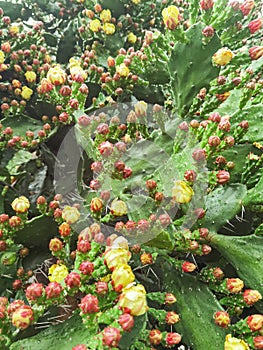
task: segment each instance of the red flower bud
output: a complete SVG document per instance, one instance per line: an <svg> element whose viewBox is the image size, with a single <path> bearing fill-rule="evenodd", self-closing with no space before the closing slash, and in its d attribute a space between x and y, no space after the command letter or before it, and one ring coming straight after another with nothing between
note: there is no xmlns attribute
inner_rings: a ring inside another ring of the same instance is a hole
<svg viewBox="0 0 263 350"><path fill-rule="evenodd" d="M224 311L219 311L214 314L214 320L217 325L223 328L227 328L230 323L230 318L228 313Z"/></svg>
<svg viewBox="0 0 263 350"><path fill-rule="evenodd" d="M96 293L100 295L101 296L106 295L108 292L108 284L106 282L100 281L95 283L96 289Z"/></svg>
<svg viewBox="0 0 263 350"><path fill-rule="evenodd" d="M182 271L188 273L188 272L192 272L196 269L196 265L193 263L186 261L182 264Z"/></svg>
<svg viewBox="0 0 263 350"><path fill-rule="evenodd" d="M47 300L48 299L55 298L59 297L63 289L63 287L57 282L52 282L48 284L45 289L46 293Z"/></svg>
<svg viewBox="0 0 263 350"><path fill-rule="evenodd" d="M86 296L81 299L81 304L80 302L79 306L83 314L90 314L95 313L99 311L98 300L99 299L95 296L91 294L87 294Z"/></svg>
<svg viewBox="0 0 263 350"><path fill-rule="evenodd" d="M166 305L170 305L174 304L177 300L175 296L173 295L175 294L170 293L166 293L165 296L165 303Z"/></svg>
<svg viewBox="0 0 263 350"><path fill-rule="evenodd" d="M230 178L230 175L228 171L223 170L219 170L217 174L216 175L217 179L217 183L222 184L224 184L228 182Z"/></svg>
<svg viewBox="0 0 263 350"><path fill-rule="evenodd" d="M114 327L107 327L103 330L102 334L103 338L102 339L103 345L110 347L118 347L119 342L121 338L121 335L120 330Z"/></svg>
<svg viewBox="0 0 263 350"><path fill-rule="evenodd" d="M149 336L149 340L152 345L158 345L160 344L162 339L162 335L161 331L157 329L154 329L150 331Z"/></svg>
<svg viewBox="0 0 263 350"><path fill-rule="evenodd" d="M248 316L247 320L247 324L249 328L253 331L258 331L262 329L263 325L263 315L261 314L254 314L249 316Z"/></svg>
<svg viewBox="0 0 263 350"><path fill-rule="evenodd" d="M168 311L170 312L167 312L165 320L167 324L171 325L173 324L177 324L175 323L179 322L180 318L178 314L177 313L173 311Z"/></svg>
<svg viewBox="0 0 263 350"><path fill-rule="evenodd" d="M212 0L201 0L200 2L200 6L202 10L208 10L212 8L214 4L214 1Z"/></svg>
<svg viewBox="0 0 263 350"><path fill-rule="evenodd" d="M131 330L133 328L134 324L134 317L131 315L127 313L123 313L125 314L120 315L118 321L119 325L121 326L123 330L127 332Z"/></svg>
<svg viewBox="0 0 263 350"><path fill-rule="evenodd" d="M172 346L180 343L182 338L180 334L173 332L169 333L167 333L166 340L166 345L168 346Z"/></svg>
<svg viewBox="0 0 263 350"><path fill-rule="evenodd" d="M29 285L26 290L26 296L28 300L33 301L37 300L39 298L43 295L44 289L43 285L40 283L34 283L30 285Z"/></svg>
<svg viewBox="0 0 263 350"><path fill-rule="evenodd" d="M253 339L253 343L256 350L258 350L263 349L263 336L259 336L261 335L254 337Z"/></svg>
<svg viewBox="0 0 263 350"><path fill-rule="evenodd" d="M83 240L78 241L77 245L77 249L79 252L86 253L89 251L90 251L91 247L91 246L88 240L87 240L81 239Z"/></svg>

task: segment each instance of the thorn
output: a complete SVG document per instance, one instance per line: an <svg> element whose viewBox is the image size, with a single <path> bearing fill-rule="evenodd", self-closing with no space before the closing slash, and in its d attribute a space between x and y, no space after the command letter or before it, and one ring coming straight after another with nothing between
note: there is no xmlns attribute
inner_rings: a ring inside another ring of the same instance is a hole
<svg viewBox="0 0 263 350"><path fill-rule="evenodd" d="M228 219L227 222L231 227L235 228L235 227Z"/></svg>
<svg viewBox="0 0 263 350"><path fill-rule="evenodd" d="M235 231L234 231L229 228L225 226L223 226L223 228L231 232L235 233Z"/></svg>

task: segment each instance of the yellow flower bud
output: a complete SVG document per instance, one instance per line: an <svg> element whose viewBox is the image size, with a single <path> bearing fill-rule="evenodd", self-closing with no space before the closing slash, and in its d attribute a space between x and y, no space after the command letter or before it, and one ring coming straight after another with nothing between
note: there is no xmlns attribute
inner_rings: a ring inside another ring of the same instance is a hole
<svg viewBox="0 0 263 350"><path fill-rule="evenodd" d="M36 77L37 77L35 72L31 71L27 71L25 74L26 80L30 83L32 83L36 81Z"/></svg>
<svg viewBox="0 0 263 350"><path fill-rule="evenodd" d="M24 196L19 196L21 197L15 198L11 205L14 211L18 213L23 213L27 212L30 206L30 203L28 199Z"/></svg>
<svg viewBox="0 0 263 350"><path fill-rule="evenodd" d="M132 44L133 44L137 41L137 37L134 33L130 32L127 37L128 42Z"/></svg>
<svg viewBox="0 0 263 350"><path fill-rule="evenodd" d="M75 223L75 222L79 220L80 216L80 214L77 208L68 206L65 206L62 212L62 218L69 224Z"/></svg>
<svg viewBox="0 0 263 350"><path fill-rule="evenodd" d="M24 330L25 329L32 323L34 319L34 315L33 311L31 307L27 305L24 305L19 308L15 310L12 316L12 323L16 328Z"/></svg>
<svg viewBox="0 0 263 350"><path fill-rule="evenodd" d="M87 76L87 73L79 66L75 65L70 68L70 73L73 80L75 80L76 77L79 76L84 80L86 80Z"/></svg>
<svg viewBox="0 0 263 350"><path fill-rule="evenodd" d="M132 0L133 3L137 5L138 4L142 1L140 0Z"/></svg>
<svg viewBox="0 0 263 350"><path fill-rule="evenodd" d="M177 7L173 5L169 6L162 11L163 21L165 25L168 29L173 30L178 26L179 22L180 14L179 16L179 11Z"/></svg>
<svg viewBox="0 0 263 350"><path fill-rule="evenodd" d="M226 337L226 339L224 345L224 350L249 350L249 346L242 340L231 336L231 334L228 334Z"/></svg>
<svg viewBox="0 0 263 350"><path fill-rule="evenodd" d="M3 64L5 59L5 55L3 51L1 49L0 52L0 64Z"/></svg>
<svg viewBox="0 0 263 350"><path fill-rule="evenodd" d="M110 209L111 213L115 216L123 216L127 214L128 210L127 206L125 202L121 200L119 200L115 198L112 202L111 205Z"/></svg>
<svg viewBox="0 0 263 350"><path fill-rule="evenodd" d="M102 28L105 33L105 34L110 35L114 34L115 32L115 25L111 23L104 23Z"/></svg>
<svg viewBox="0 0 263 350"><path fill-rule="evenodd" d="M61 282L66 278L69 273L67 268L65 265L61 264L62 265L54 264L49 268L49 270L48 277L51 283L52 282L56 282L60 283Z"/></svg>
<svg viewBox="0 0 263 350"><path fill-rule="evenodd" d="M174 183L174 187L172 189L172 196L175 201L182 204L185 203L189 203L194 193L193 189L185 182L180 180L179 180Z"/></svg>
<svg viewBox="0 0 263 350"><path fill-rule="evenodd" d="M101 22L97 19L93 20L92 20L89 25L90 30L94 32L99 32L101 28Z"/></svg>
<svg viewBox="0 0 263 350"><path fill-rule="evenodd" d="M113 272L111 278L114 284L114 287L115 291L120 292L127 286L135 280L135 277L130 266L126 264L121 264L116 267Z"/></svg>
<svg viewBox="0 0 263 350"><path fill-rule="evenodd" d="M123 63L117 66L116 67L116 73L117 73L122 77L127 77L130 71L128 67Z"/></svg>
<svg viewBox="0 0 263 350"><path fill-rule="evenodd" d="M219 49L212 57L213 62L218 65L223 66L229 63L232 59L234 55L232 51L226 47L222 47L224 48Z"/></svg>
<svg viewBox="0 0 263 350"><path fill-rule="evenodd" d="M131 253L125 249L123 248L111 248L104 253L106 263L109 269L111 270L119 265L126 264L127 264L131 257Z"/></svg>
<svg viewBox="0 0 263 350"><path fill-rule="evenodd" d="M18 26L13 25L13 27L12 25L9 29L9 33L12 35L15 35L19 33L20 30Z"/></svg>
<svg viewBox="0 0 263 350"><path fill-rule="evenodd" d="M103 10L100 14L100 17L101 21L105 23L106 22L110 22L111 20L111 11L109 9L105 9L107 10Z"/></svg>
<svg viewBox="0 0 263 350"><path fill-rule="evenodd" d="M47 74L47 79L53 84L57 86L59 85L63 85L65 82L67 78L67 76L65 72L57 65L57 66L50 68Z"/></svg>
<svg viewBox="0 0 263 350"><path fill-rule="evenodd" d="M21 95L23 99L29 100L30 99L32 94L33 94L33 90L27 87L28 86L23 86L22 89Z"/></svg>
<svg viewBox="0 0 263 350"><path fill-rule="evenodd" d="M145 116L147 111L147 107L148 107L147 103L143 101L140 101L136 103L134 107L135 109L136 116L140 117L141 116Z"/></svg>
<svg viewBox="0 0 263 350"><path fill-rule="evenodd" d="M132 286L128 285L127 287L123 289L121 296L120 294L119 302L119 306L125 311L130 312L131 315L135 316L139 316L143 314L147 311L148 308L146 298L146 293L145 289L143 285L139 284L139 285Z"/></svg>

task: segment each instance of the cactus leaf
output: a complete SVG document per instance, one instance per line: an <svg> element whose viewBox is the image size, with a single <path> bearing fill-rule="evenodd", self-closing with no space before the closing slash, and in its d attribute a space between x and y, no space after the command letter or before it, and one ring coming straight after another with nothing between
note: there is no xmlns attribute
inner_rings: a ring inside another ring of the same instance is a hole
<svg viewBox="0 0 263 350"><path fill-rule="evenodd" d="M204 226L211 230L216 231L222 226L227 223L227 221L232 219L236 215L238 214L242 207L242 201L246 194L247 190L245 185L239 184L232 184L225 187L219 187L212 192L206 196L205 200L206 210L205 221Z"/></svg>

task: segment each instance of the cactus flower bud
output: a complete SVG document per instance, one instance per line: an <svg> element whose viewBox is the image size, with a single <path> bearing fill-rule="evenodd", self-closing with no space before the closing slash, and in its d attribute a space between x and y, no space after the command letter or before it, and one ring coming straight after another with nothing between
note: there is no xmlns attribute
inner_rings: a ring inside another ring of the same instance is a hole
<svg viewBox="0 0 263 350"><path fill-rule="evenodd" d="M206 37L213 37L215 32L213 27L211 26L207 26L202 30L202 34Z"/></svg>
<svg viewBox="0 0 263 350"><path fill-rule="evenodd" d="M84 275L91 275L94 270L94 264L92 262L88 261L84 261L80 264L79 268L80 272Z"/></svg>
<svg viewBox="0 0 263 350"><path fill-rule="evenodd" d="M126 203L124 201L120 200L119 200L115 198L112 202L111 205L110 210L112 215L117 216L123 216L127 214L128 213L128 209Z"/></svg>
<svg viewBox="0 0 263 350"><path fill-rule="evenodd" d="M254 46L249 49L249 53L251 60L256 60L263 56L263 46Z"/></svg>
<svg viewBox="0 0 263 350"><path fill-rule="evenodd" d="M101 296L106 295L108 292L108 285L107 283L103 281L100 281L95 283L96 289L96 293L100 295Z"/></svg>
<svg viewBox="0 0 263 350"><path fill-rule="evenodd" d="M114 327L107 327L103 330L102 335L102 339L103 345L110 347L118 347L119 342L121 338L121 335L120 330Z"/></svg>
<svg viewBox="0 0 263 350"><path fill-rule="evenodd" d="M124 331L128 332L133 328L134 324L134 317L131 315L127 313L123 313L125 314L120 315L118 321L119 325L121 326Z"/></svg>
<svg viewBox="0 0 263 350"><path fill-rule="evenodd" d="M247 324L249 328L253 331L258 331L262 329L263 325L263 315L261 314L254 314L249 316L248 316L247 320Z"/></svg>
<svg viewBox="0 0 263 350"><path fill-rule="evenodd" d="M201 0L200 3L200 8L203 10L208 10L212 8L213 8L214 2L213 0Z"/></svg>
<svg viewBox="0 0 263 350"><path fill-rule="evenodd" d="M228 313L224 311L219 311L214 314L214 320L217 325L223 328L227 328L230 323L230 317Z"/></svg>
<svg viewBox="0 0 263 350"><path fill-rule="evenodd" d="M72 348L72 350L87 350L87 348L84 344L80 344Z"/></svg>
<svg viewBox="0 0 263 350"><path fill-rule="evenodd" d="M80 275L79 274L75 272L72 272L70 273L66 276L65 281L66 285L70 288L76 288L80 287L81 282L80 277Z"/></svg>
<svg viewBox="0 0 263 350"><path fill-rule="evenodd" d="M208 144L212 147L217 147L221 142L220 138L217 136L210 136L208 139Z"/></svg>
<svg viewBox="0 0 263 350"><path fill-rule="evenodd" d="M103 203L101 199L97 197L96 197L92 198L92 199L90 203L90 210L95 213L96 211L96 213L101 211L103 207Z"/></svg>
<svg viewBox="0 0 263 350"><path fill-rule="evenodd" d="M188 185L187 184L186 182L178 180L174 183L174 187L172 189L172 196L173 198L176 202L181 204L190 202L194 193L193 189Z"/></svg>
<svg viewBox="0 0 263 350"><path fill-rule="evenodd" d="M166 305L170 305L174 304L177 300L175 296L173 295L175 294L170 293L166 293L165 296L165 303Z"/></svg>
<svg viewBox="0 0 263 350"><path fill-rule="evenodd" d="M180 17L179 9L176 6L172 5L165 8L163 9L162 13L163 21L167 29L173 30L179 25Z"/></svg>
<svg viewBox="0 0 263 350"><path fill-rule="evenodd" d="M140 256L140 260L142 264L143 265L152 264L153 262L152 254L148 253L144 253Z"/></svg>
<svg viewBox="0 0 263 350"><path fill-rule="evenodd" d="M31 307L27 305L23 305L25 306L22 306L13 313L12 318L12 323L15 327L23 330L27 328L31 325L34 320L34 315L33 311Z"/></svg>
<svg viewBox="0 0 263 350"><path fill-rule="evenodd" d="M72 224L79 220L80 216L80 214L77 208L69 206L65 206L62 212L62 217L68 224Z"/></svg>
<svg viewBox="0 0 263 350"><path fill-rule="evenodd" d="M258 350L263 349L263 336L259 336L261 335L254 337L253 339L253 343L256 350Z"/></svg>
<svg viewBox="0 0 263 350"><path fill-rule="evenodd" d="M223 66L229 63L232 59L234 55L232 51L226 47L222 47L224 48L219 49L212 57L213 62L218 65Z"/></svg>
<svg viewBox="0 0 263 350"><path fill-rule="evenodd" d="M160 330L156 329L152 329L149 334L149 338L150 344L155 345L159 345L161 342L162 338L162 334Z"/></svg>
<svg viewBox="0 0 263 350"><path fill-rule="evenodd" d="M86 252L90 251L91 247L90 242L87 240L83 239L79 241L78 240L77 246L77 250L82 253L88 253Z"/></svg>
<svg viewBox="0 0 263 350"><path fill-rule="evenodd" d="M99 311L98 298L95 296L91 294L87 294L86 296L82 298L80 303L79 306L81 310L82 314L89 314L96 313Z"/></svg>
<svg viewBox="0 0 263 350"><path fill-rule="evenodd" d="M193 170L189 170L185 171L184 175L184 179L189 182L191 183L195 181L197 176L196 172Z"/></svg>
<svg viewBox="0 0 263 350"><path fill-rule="evenodd" d="M246 1L242 3L239 7L243 15L246 16L249 14L254 7L255 3L254 4L254 0L246 0Z"/></svg>
<svg viewBox="0 0 263 350"><path fill-rule="evenodd" d="M59 232L62 237L68 237L70 235L71 231L71 229L68 223L65 222L63 223L59 226Z"/></svg>
<svg viewBox="0 0 263 350"><path fill-rule="evenodd" d="M34 283L30 285L29 285L26 290L26 296L28 300L33 301L37 300L39 298L43 295L44 289L43 285L40 283Z"/></svg>
<svg viewBox="0 0 263 350"><path fill-rule="evenodd" d="M196 270L196 265L193 263L186 261L182 264L182 271L187 273L192 272L195 270Z"/></svg>
<svg viewBox="0 0 263 350"><path fill-rule="evenodd" d="M262 28L262 18L259 18L252 20L248 25L249 30L251 34L253 34Z"/></svg>
<svg viewBox="0 0 263 350"><path fill-rule="evenodd" d="M165 319L166 323L170 325L178 323L180 319L179 315L175 312L174 311L171 311L167 312Z"/></svg>
<svg viewBox="0 0 263 350"><path fill-rule="evenodd" d="M226 282L226 286L228 290L232 293L238 293L243 289L244 285L243 281L241 279L237 278L227 278Z"/></svg>
<svg viewBox="0 0 263 350"><path fill-rule="evenodd" d="M228 171L223 170L219 170L217 174L216 175L217 179L217 183L222 184L224 184L228 182L230 178L230 175Z"/></svg>
<svg viewBox="0 0 263 350"><path fill-rule="evenodd" d="M18 213L23 213L27 212L30 206L29 200L24 196L22 196L17 198L12 202L12 204L11 205L14 211Z"/></svg>
<svg viewBox="0 0 263 350"><path fill-rule="evenodd" d="M134 316L138 316L142 315L146 312L148 308L146 300L146 292L144 286L140 284L133 286L127 286L127 287L123 289L121 296L120 294L119 302L119 306L124 310Z"/></svg>
<svg viewBox="0 0 263 350"><path fill-rule="evenodd" d="M51 252L56 252L60 251L63 247L63 245L62 241L58 238L54 238L50 240L49 244L49 248Z"/></svg>
<svg viewBox="0 0 263 350"><path fill-rule="evenodd" d="M123 288L124 288L135 280L135 277L130 266L126 264L121 264L114 268L114 270L111 276L112 281L115 291L120 292L121 292Z"/></svg>
<svg viewBox="0 0 263 350"><path fill-rule="evenodd" d="M231 336L231 334L227 334L226 337L224 345L224 350L249 350L249 346L242 340Z"/></svg>
<svg viewBox="0 0 263 350"><path fill-rule="evenodd" d="M21 222L21 218L17 216L12 216L9 220L9 225L12 227L16 227L20 226Z"/></svg>
<svg viewBox="0 0 263 350"><path fill-rule="evenodd" d="M246 289L243 294L243 299L247 305L252 305L258 301L262 299L262 295L256 290Z"/></svg>
<svg viewBox="0 0 263 350"><path fill-rule="evenodd" d="M166 337L165 341L166 339L166 345L169 347L180 343L182 338L180 334L179 333L171 332L169 333L167 333Z"/></svg>
<svg viewBox="0 0 263 350"><path fill-rule="evenodd" d="M57 66L50 68L47 74L47 80L51 82L54 86L62 85L66 82L67 76L64 70L62 70L57 64Z"/></svg>

